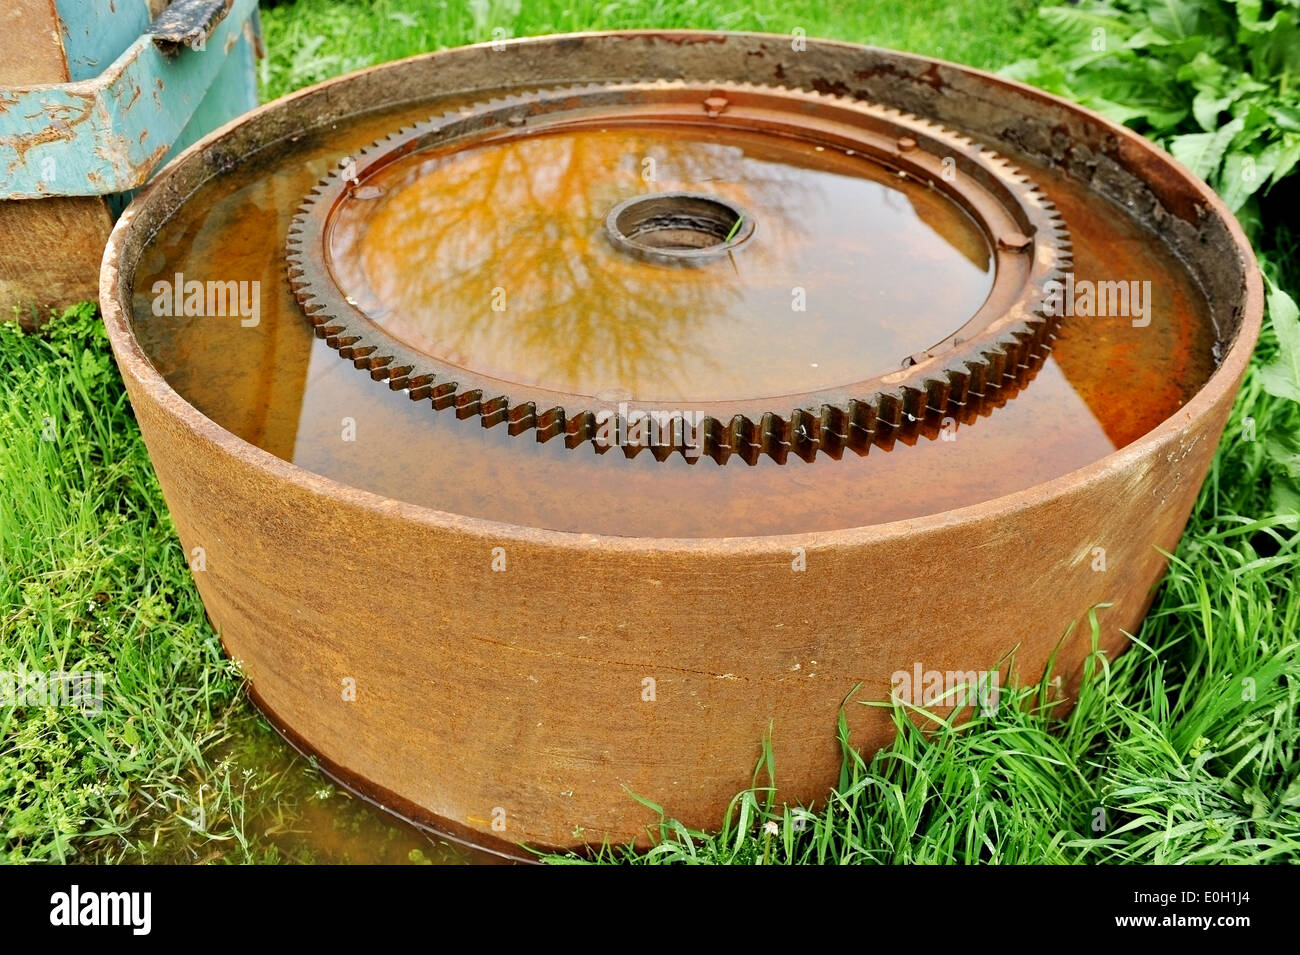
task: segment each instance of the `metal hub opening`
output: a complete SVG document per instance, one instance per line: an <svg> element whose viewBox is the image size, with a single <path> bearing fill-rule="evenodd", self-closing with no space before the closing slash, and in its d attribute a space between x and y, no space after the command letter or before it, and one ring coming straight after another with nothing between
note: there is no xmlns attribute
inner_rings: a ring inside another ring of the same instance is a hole
<svg viewBox="0 0 1300 955"><path fill-rule="evenodd" d="M717 196L685 192L670 192L631 198L614 207L606 218L606 234L615 248L643 259L668 264L700 264L729 254L753 235L755 226L753 218L741 208Z"/></svg>

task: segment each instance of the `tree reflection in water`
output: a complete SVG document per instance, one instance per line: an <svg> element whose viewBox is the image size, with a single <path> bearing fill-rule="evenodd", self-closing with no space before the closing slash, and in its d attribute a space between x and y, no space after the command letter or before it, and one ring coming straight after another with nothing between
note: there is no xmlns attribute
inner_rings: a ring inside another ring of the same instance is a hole
<svg viewBox="0 0 1300 955"><path fill-rule="evenodd" d="M539 135L440 156L424 153L399 162L366 182L383 190L378 199L346 199L334 214L328 239L335 280L375 321L412 347L480 373L527 384L591 395L617 389L643 400L688 401L781 394L856 381L894 368L901 357L942 338L979 307L990 284L988 246L975 226L944 197L868 162L754 134L741 134L724 144L695 135L640 127ZM614 251L603 234L607 211L631 196L678 189L716 194L750 210L758 227L752 240L731 256L693 267L656 265ZM807 311L794 310L796 287L804 289Z"/></svg>

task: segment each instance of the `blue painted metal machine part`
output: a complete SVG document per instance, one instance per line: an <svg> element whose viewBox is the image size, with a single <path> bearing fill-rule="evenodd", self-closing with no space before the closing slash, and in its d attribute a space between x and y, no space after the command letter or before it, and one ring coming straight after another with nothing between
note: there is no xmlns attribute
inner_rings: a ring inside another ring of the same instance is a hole
<svg viewBox="0 0 1300 955"><path fill-rule="evenodd" d="M145 2L108 4L101 0L56 0L71 83L0 87L0 199L29 199L53 196L102 196L127 192L141 186L164 160L216 127L256 106L255 61L258 46L256 0L178 0L150 24Z"/></svg>

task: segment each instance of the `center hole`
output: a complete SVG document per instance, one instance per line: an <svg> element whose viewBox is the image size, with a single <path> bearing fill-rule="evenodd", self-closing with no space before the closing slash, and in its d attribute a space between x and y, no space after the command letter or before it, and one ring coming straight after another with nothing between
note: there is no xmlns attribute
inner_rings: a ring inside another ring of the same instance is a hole
<svg viewBox="0 0 1300 955"><path fill-rule="evenodd" d="M753 223L742 209L718 197L687 193L661 193L628 200L616 207L607 218L606 231L614 245L624 251L662 261L696 261L714 257L743 242L753 232Z"/></svg>

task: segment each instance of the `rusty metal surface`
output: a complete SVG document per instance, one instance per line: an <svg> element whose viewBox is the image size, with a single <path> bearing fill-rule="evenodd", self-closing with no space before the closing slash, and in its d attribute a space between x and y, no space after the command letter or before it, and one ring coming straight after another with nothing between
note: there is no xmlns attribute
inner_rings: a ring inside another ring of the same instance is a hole
<svg viewBox="0 0 1300 955"><path fill-rule="evenodd" d="M855 685L862 700L888 696L891 673L922 659L941 669L1015 656L1018 677L1035 681L1053 656L1069 690L1091 645L1082 626L1062 643L1062 634L1100 603L1101 650L1119 653L1139 625L1198 492L1260 329L1262 286L1246 239L1218 198L1149 142L1078 107L1012 82L920 57L812 40L796 54L785 37L670 32L551 37L433 54L333 81L266 107L182 157L144 191L119 223L105 254L100 291L106 326L181 540L208 547L207 569L195 580L228 652L243 663L259 700L342 778L427 823L449 820L489 839L550 845L646 839L656 815L627 794L651 799L691 827L714 828L734 793L748 786L764 733L771 729L780 801L819 800L837 777L836 715ZM1153 223L1153 236L1181 255L1206 292L1224 353L1218 370L1178 413L1126 447L1066 476L977 505L890 524L810 534L704 540L605 537L494 523L402 503L319 477L238 440L178 396L152 366L132 332L132 276L155 228L204 181L262 148L364 110L426 94L492 90L506 71L519 86L655 78L771 82L891 103L971 134L1013 160L1047 163L1093 186L1099 201ZM870 752L893 736L888 710L848 705L853 744ZM791 591L838 595L834 615L792 612ZM1116 574L1093 574L1084 555L1104 545ZM493 546L510 550L510 573L484 573ZM639 703L641 680L651 674L661 681L658 703ZM337 684L343 676L357 680L358 702L341 702ZM951 580L956 563L962 584L936 594L928 579ZM792 547L806 550L807 570L791 577ZM321 567L347 568L345 588Z"/></svg>
<svg viewBox="0 0 1300 955"><path fill-rule="evenodd" d="M65 82L69 78L67 64L59 35L58 18L53 6L53 0L9 0L0 11L0 87L20 84Z"/></svg>
<svg viewBox="0 0 1300 955"><path fill-rule="evenodd" d="M331 173L307 199L289 232L287 257L290 285L318 335L378 381L461 417L480 416L485 425L505 424L512 436L534 430L539 441L561 436L568 447L597 441L602 422L615 421L625 429L631 416L658 414L660 406L622 396L603 397L568 393L496 379L410 347L372 320L333 280L324 245L330 218L340 205L367 201L369 179L393 164L425 151L493 143L543 131L636 122L668 123L680 129L702 128L719 137L733 130L756 129L855 151L945 194L974 215L988 239L996 262L994 288L974 316L957 318L951 335L901 360L897 371L840 387L771 399L740 396L731 401L675 403L674 414L702 423L698 437L679 423L654 450L657 457L701 451L721 464L735 458L753 465L762 454L783 462L791 453L810 462L821 452L836 457L924 429L927 417L958 416L1022 384L1049 352L1060 318L1043 311L1048 283L1060 281L1071 264L1068 229L1045 193L1001 156L950 130L889 108L806 91L721 83L658 83L597 85L539 91L456 111L414 128L398 131ZM943 173L945 161L955 164L952 181Z"/></svg>
<svg viewBox="0 0 1300 955"><path fill-rule="evenodd" d="M113 219L105 199L94 197L53 197L49 199L17 202L0 202L0 247L5 249L0 266L0 313L9 318L18 309L19 320L25 324L38 324L44 321L50 310L96 299L98 269L103 249L113 226Z"/></svg>
<svg viewBox="0 0 1300 955"><path fill-rule="evenodd" d="M174 54L183 46L193 49L203 49L218 24L230 13L234 0L173 0L170 4L160 12L150 26L148 31L155 43L167 53Z"/></svg>

